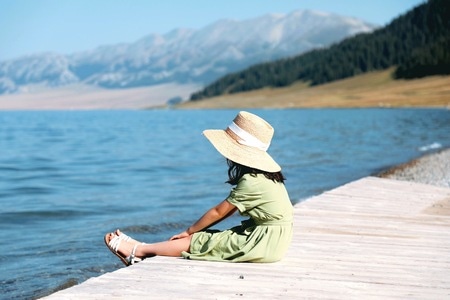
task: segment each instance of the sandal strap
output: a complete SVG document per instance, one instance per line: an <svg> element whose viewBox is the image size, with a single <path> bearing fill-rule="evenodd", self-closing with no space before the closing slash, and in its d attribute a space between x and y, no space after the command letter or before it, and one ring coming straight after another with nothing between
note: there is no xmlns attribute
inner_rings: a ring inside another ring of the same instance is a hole
<svg viewBox="0 0 450 300"><path fill-rule="evenodd" d="M110 240L109 245L113 250L117 252L120 246L122 240L118 237L120 236L115 236L114 238Z"/></svg>
<svg viewBox="0 0 450 300"><path fill-rule="evenodd" d="M132 239L131 237L122 232L121 233L118 237L122 240L126 241L127 242ZM147 244L144 242L139 243L142 245L143 245Z"/></svg>
<svg viewBox="0 0 450 300"><path fill-rule="evenodd" d="M132 265L135 263L142 261L142 259L135 256L135 254L136 250L139 245L140 244L136 244L133 248L131 254L126 258L128 262Z"/></svg>
<svg viewBox="0 0 450 300"><path fill-rule="evenodd" d="M131 238L131 237L122 232L121 233L118 237L123 240L128 242Z"/></svg>

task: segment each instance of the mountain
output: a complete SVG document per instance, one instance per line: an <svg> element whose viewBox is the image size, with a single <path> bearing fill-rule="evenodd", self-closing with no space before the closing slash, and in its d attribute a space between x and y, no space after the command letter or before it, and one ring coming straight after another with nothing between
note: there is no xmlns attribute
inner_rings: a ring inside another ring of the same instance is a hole
<svg viewBox="0 0 450 300"><path fill-rule="evenodd" d="M294 57L282 59L272 62L254 65L245 70L224 76L190 97L192 101L219 95L253 90L268 87L276 87L287 86L297 81L302 81L313 85L317 85L377 70L384 70L391 67L399 67L394 75L398 78L415 78L430 75L450 74L450 56L449 52L450 40L450 7L447 0L429 0L395 19L389 24L370 33L363 33L345 39L326 48L315 49Z"/></svg>
<svg viewBox="0 0 450 300"><path fill-rule="evenodd" d="M295 55L316 48L322 48L349 36L364 32L370 32L377 27L357 19L328 13L307 10L293 12L289 14L271 14L252 19L240 21L232 20L221 20L198 30L186 29L176 29L163 35L151 34L133 43L102 46L95 49L70 55L63 55L51 53L38 54L0 62L0 93L11 93L25 89L30 85L40 85L54 87L75 83L83 83L108 88L125 88L154 85L164 83L193 83L208 84L226 74L240 70L254 64Z"/></svg>

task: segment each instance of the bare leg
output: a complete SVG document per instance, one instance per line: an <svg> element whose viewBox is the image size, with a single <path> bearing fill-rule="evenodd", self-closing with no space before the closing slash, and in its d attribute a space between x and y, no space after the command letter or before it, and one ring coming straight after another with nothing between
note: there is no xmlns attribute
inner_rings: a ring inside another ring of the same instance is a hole
<svg viewBox="0 0 450 300"><path fill-rule="evenodd" d="M188 252L190 247L190 243L192 236L188 236L188 237L176 240L166 241L161 242L152 244L145 244L137 247L136 252L136 256L141 257L156 256L154 255L167 256L180 257L183 250Z"/></svg>
<svg viewBox="0 0 450 300"><path fill-rule="evenodd" d="M189 236L184 238L175 240L159 242L160 243L138 245L135 253L136 257L142 258L155 256L157 255L161 256L165 256L180 257L183 251L189 251L190 246L191 236ZM120 246L118 250L119 253L126 257L130 255L134 246L136 243L131 242L121 241ZM115 237L115 233L110 233L107 239L108 241Z"/></svg>

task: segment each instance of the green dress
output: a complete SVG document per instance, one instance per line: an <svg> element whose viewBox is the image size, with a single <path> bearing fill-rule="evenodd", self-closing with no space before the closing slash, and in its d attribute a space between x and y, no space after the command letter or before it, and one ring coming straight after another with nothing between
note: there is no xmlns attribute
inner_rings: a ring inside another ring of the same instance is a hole
<svg viewBox="0 0 450 300"><path fill-rule="evenodd" d="M250 217L250 219L242 222L243 224L224 231L208 230L194 233L191 240L189 252L183 252L182 257L198 260L242 262L272 262L280 260L284 255L292 239L293 208L284 184L275 182L266 178L263 174L246 174L239 181L236 187L232 189L226 200L238 208L241 215Z"/></svg>

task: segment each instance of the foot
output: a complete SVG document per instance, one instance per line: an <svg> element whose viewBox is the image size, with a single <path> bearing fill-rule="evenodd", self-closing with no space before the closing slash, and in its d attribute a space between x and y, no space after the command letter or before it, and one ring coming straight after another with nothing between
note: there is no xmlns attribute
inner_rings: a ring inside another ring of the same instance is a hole
<svg viewBox="0 0 450 300"><path fill-rule="evenodd" d="M141 261L143 259L136 256L136 250L140 243L136 243L128 242L124 240L119 238L119 236L114 233L107 233L104 238L105 243L108 247L116 256L120 258L123 263L128 266Z"/></svg>
<svg viewBox="0 0 450 300"><path fill-rule="evenodd" d="M133 244L144 244L132 238L124 233L123 233L118 229L114 232L115 234L115 235L119 236L120 239Z"/></svg>

